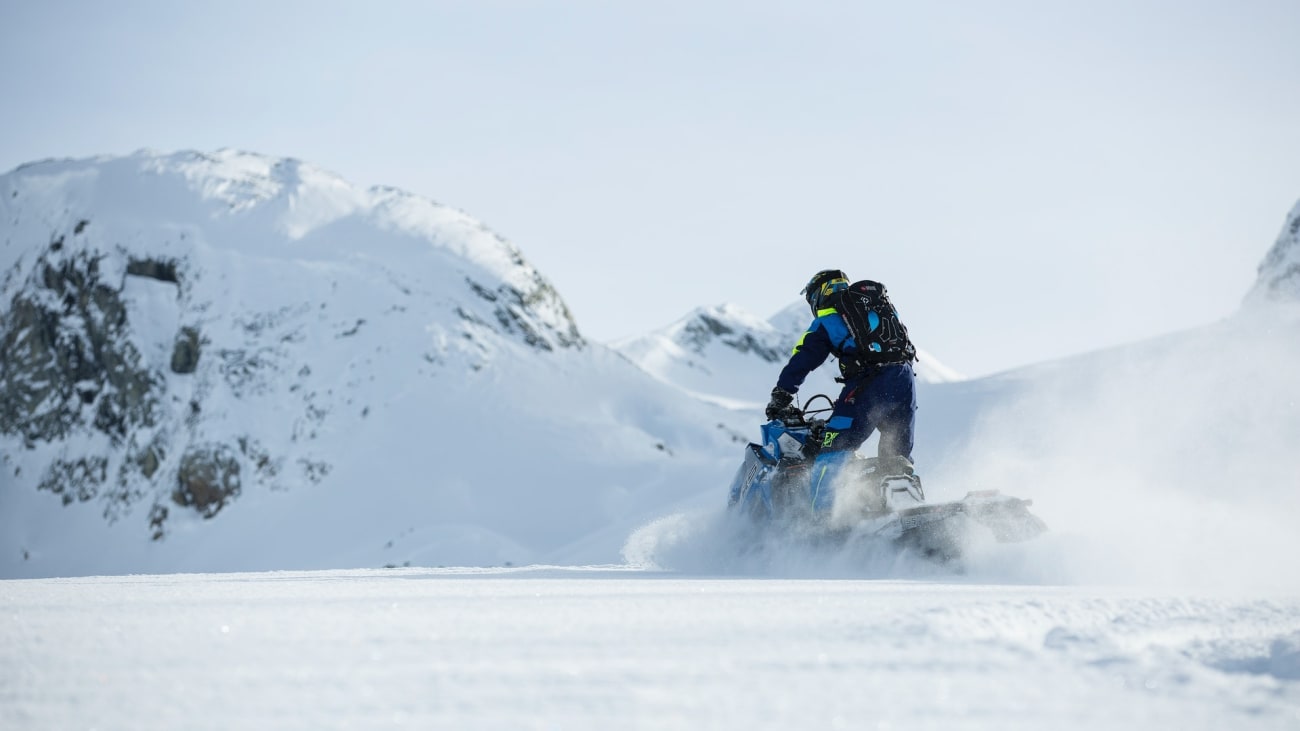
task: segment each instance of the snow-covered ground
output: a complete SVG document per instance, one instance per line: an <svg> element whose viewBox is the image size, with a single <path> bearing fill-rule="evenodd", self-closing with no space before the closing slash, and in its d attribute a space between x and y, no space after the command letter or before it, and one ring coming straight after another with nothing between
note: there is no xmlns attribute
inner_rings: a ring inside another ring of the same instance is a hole
<svg viewBox="0 0 1300 731"><path fill-rule="evenodd" d="M461 213L387 189L360 190L298 162L229 152L38 164L0 178L1 270L12 345L0 367L9 432L0 435L0 591L0 728L759 728L1300 729L1300 536L1293 527L1300 505L1300 322L1292 263L1300 246L1300 205L1292 213L1243 312L1206 328L969 381L923 359L915 455L932 502L987 488L1031 499L1051 531L1030 544L994 545L975 537L963 567L940 567L875 546L817 554L778 539L755 542L724 515L726 483L760 420L762 404L804 315L798 305L767 320L725 306L700 310L659 333L614 348L584 341L548 282L510 245ZM157 399L133 418L107 364L50 396L50 380L81 372L51 366L104 324L120 354L154 379ZM187 504L186 455L224 454L242 465L242 484L205 516ZM202 354L190 370L173 365L190 327ZM37 349L43 314L64 337ZM799 395L836 390L824 374Z"/></svg>
<svg viewBox="0 0 1300 731"><path fill-rule="evenodd" d="M170 575L6 581L0 593L0 726L10 729L444 728L448 729L781 728L918 729L1292 729L1300 727L1300 597L1235 597L1123 588L992 584L970 581L718 578L599 568L409 569L290 573Z"/></svg>

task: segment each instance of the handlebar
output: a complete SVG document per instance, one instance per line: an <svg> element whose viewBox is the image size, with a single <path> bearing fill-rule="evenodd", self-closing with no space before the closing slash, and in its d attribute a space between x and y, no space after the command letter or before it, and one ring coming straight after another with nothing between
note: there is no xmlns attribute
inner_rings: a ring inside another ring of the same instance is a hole
<svg viewBox="0 0 1300 731"><path fill-rule="evenodd" d="M788 427L805 427L818 428L825 424L825 420L817 416L821 414L825 414L833 410L835 404L830 397L824 394L816 394L808 399L802 407L791 405L786 416L778 419ZM826 401L826 406L817 408L811 406L820 399Z"/></svg>
<svg viewBox="0 0 1300 731"><path fill-rule="evenodd" d="M805 420L811 415L826 413L832 411L834 407L834 402L830 397L824 394L817 394L810 397L801 410ZM816 409L811 408L812 404L819 399L824 400L827 404L825 407Z"/></svg>

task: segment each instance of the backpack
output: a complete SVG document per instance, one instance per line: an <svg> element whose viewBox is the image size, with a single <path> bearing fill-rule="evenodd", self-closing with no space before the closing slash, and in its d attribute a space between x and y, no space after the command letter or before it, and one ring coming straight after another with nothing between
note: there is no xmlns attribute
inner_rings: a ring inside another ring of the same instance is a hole
<svg viewBox="0 0 1300 731"><path fill-rule="evenodd" d="M861 280L850 285L847 290L837 292L832 305L844 320L857 346L855 353L841 358L841 362L856 361L855 365L862 367L875 364L908 362L916 360L916 351L908 336L906 329L889 299L884 284L869 280Z"/></svg>

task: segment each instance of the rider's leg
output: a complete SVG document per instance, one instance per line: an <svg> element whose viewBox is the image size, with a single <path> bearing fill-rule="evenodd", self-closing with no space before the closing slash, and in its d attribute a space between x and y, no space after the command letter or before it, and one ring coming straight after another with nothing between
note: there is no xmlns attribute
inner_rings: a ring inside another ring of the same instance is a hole
<svg viewBox="0 0 1300 731"><path fill-rule="evenodd" d="M886 366L864 386L864 395L871 405L868 411L868 418L881 432L878 455L882 463L901 456L910 467L914 442L915 416L917 408L914 375L911 365L906 363Z"/></svg>
<svg viewBox="0 0 1300 731"><path fill-rule="evenodd" d="M867 413L868 401L860 398L859 383L855 381L845 385L826 424L818 454L813 463L810 484L810 501L814 513L826 513L833 507L836 483L858 447L870 436L874 429Z"/></svg>

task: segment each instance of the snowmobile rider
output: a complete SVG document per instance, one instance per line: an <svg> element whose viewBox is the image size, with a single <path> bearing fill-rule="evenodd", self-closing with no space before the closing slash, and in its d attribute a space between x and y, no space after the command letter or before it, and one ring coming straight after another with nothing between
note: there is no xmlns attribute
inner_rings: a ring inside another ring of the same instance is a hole
<svg viewBox="0 0 1300 731"><path fill-rule="evenodd" d="M769 420L795 418L801 414L793 399L804 379L832 354L838 359L843 386L821 436L812 468L810 495L814 514L830 510L834 499L834 482L840 470L877 428L880 432L878 456L883 475L913 475L912 456L916 402L913 362L916 353L882 285L868 280L852 284L841 270L817 271L802 292L811 309L814 319L793 349L792 355L780 374L765 413Z"/></svg>

